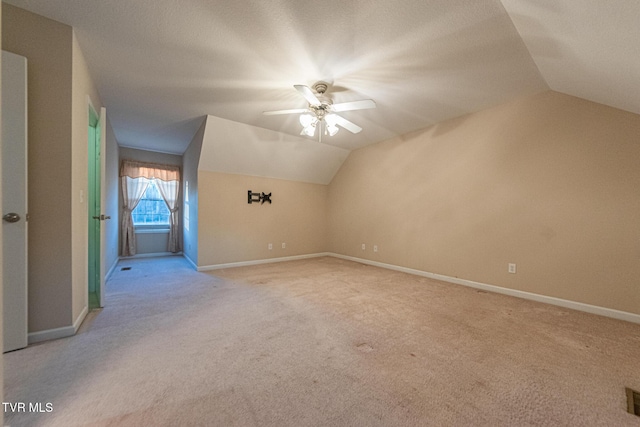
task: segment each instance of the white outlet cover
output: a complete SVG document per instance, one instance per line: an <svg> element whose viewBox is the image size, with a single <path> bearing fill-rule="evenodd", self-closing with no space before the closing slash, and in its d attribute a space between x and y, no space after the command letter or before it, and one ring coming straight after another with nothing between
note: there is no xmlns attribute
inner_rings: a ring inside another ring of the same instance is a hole
<svg viewBox="0 0 640 427"><path fill-rule="evenodd" d="M282 243L282 249L285 249L286 247L286 243Z"/></svg>
<svg viewBox="0 0 640 427"><path fill-rule="evenodd" d="M512 263L509 263L508 266L508 272L512 274L515 274L516 272L516 264Z"/></svg>
<svg viewBox="0 0 640 427"><path fill-rule="evenodd" d="M272 250L272 245L270 242L268 245L268 249L271 250Z"/></svg>
<svg viewBox="0 0 640 427"><path fill-rule="evenodd" d="M366 249L366 245L363 243L361 246L362 250L365 250Z"/></svg>

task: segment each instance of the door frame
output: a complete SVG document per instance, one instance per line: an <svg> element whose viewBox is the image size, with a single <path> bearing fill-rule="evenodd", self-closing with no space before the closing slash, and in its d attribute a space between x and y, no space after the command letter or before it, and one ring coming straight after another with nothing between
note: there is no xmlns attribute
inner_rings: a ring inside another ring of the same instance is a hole
<svg viewBox="0 0 640 427"><path fill-rule="evenodd" d="M100 186L101 190L100 195L101 199L100 204L102 212L106 212L106 129L107 125L106 118L106 108L101 106L99 119L100 131L100 154ZM101 224L100 231L100 275L99 306L104 308L105 302L106 278L107 271L106 270L106 227ZM104 217L108 220L109 216Z"/></svg>
<svg viewBox="0 0 640 427"><path fill-rule="evenodd" d="M87 273L87 307L89 307L89 295L93 279L97 289L97 307L104 308L106 277L105 267L106 239L105 228L101 221L108 217L103 214L105 209L106 195L104 190L106 186L106 109L102 106L99 116L89 97L87 95L88 115L87 127L88 131L87 143L94 146L88 148L88 179L87 184L88 188L87 201L88 235L87 250L88 254ZM101 219L93 219L95 206L91 206L93 189L91 187L91 174L93 174L99 195L99 211L94 214ZM98 271L98 279L90 278L91 264L96 262ZM94 238L97 238L97 260L91 258L95 253L91 250ZM98 235L92 235L91 228L96 225L95 220L99 226ZM94 128L93 141L89 140L91 134L89 127ZM99 178L96 173L95 169L99 169Z"/></svg>

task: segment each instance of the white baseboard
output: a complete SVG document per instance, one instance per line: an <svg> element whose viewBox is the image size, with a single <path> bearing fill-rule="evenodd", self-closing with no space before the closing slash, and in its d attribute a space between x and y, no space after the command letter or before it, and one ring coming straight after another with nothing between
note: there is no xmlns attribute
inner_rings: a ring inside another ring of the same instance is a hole
<svg viewBox="0 0 640 427"><path fill-rule="evenodd" d="M447 282L511 296L558 306L612 318L640 324L640 315L622 311L558 298L511 289L438 274L423 271L349 256L332 253L328 253L329 256L402 272Z"/></svg>
<svg viewBox="0 0 640 427"><path fill-rule="evenodd" d="M88 313L88 306L85 306L82 311L78 317L75 321L73 325L74 334L77 333L77 332Z"/></svg>
<svg viewBox="0 0 640 427"><path fill-rule="evenodd" d="M120 256L119 259L122 260L129 259L146 258L155 257L176 256L183 256L183 255L182 251L174 253L170 252L147 253L132 255L134 256Z"/></svg>
<svg viewBox="0 0 640 427"><path fill-rule="evenodd" d="M28 334L28 343L32 344L44 341L63 338L75 335L75 330L74 326L67 326L58 328L35 332Z"/></svg>
<svg viewBox="0 0 640 427"><path fill-rule="evenodd" d="M75 335L86 317L88 313L88 308L86 305L72 325L58 328L35 332L28 334L28 344L32 344L44 341L69 337Z"/></svg>
<svg viewBox="0 0 640 427"><path fill-rule="evenodd" d="M105 276L105 283L109 280L111 276L116 270L119 260L119 258L116 258L114 262L110 268Z"/></svg>
<svg viewBox="0 0 640 427"><path fill-rule="evenodd" d="M255 265L272 263L299 260L320 257L332 255L329 253L316 253L314 254L310 254L275 258L247 261L219 264L205 266L201 266L197 267L197 271L208 271L221 269Z"/></svg>
<svg viewBox="0 0 640 427"><path fill-rule="evenodd" d="M192 267L197 271L198 269L198 267L196 263L185 253L183 253L183 256Z"/></svg>

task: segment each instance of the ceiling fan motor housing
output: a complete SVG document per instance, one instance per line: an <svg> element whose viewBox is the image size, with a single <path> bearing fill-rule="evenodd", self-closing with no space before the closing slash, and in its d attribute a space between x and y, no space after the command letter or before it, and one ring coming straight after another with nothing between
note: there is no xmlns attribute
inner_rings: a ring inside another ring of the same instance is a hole
<svg viewBox="0 0 640 427"><path fill-rule="evenodd" d="M318 120L322 120L326 115L331 113L331 100L327 98L323 97L318 97L322 104L318 105L309 105L310 110L315 114Z"/></svg>
<svg viewBox="0 0 640 427"><path fill-rule="evenodd" d="M320 100L320 105L309 105L310 110L315 114L318 120L323 120L325 116L331 112L331 106L333 102L330 98L324 95L329 85L328 83L323 81L319 81L313 85L313 88L318 95L317 98L319 102Z"/></svg>
<svg viewBox="0 0 640 427"><path fill-rule="evenodd" d="M314 90L319 94L321 95L325 93L329 85L329 84L323 81L319 81L313 85Z"/></svg>

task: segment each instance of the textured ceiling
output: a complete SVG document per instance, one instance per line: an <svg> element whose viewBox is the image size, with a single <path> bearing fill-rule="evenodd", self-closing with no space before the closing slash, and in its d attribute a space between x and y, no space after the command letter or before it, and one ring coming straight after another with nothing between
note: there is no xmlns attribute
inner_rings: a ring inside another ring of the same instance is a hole
<svg viewBox="0 0 640 427"><path fill-rule="evenodd" d="M542 75L551 89L632 112L640 115L640 0L618 0L611 2L599 0L502 0L504 5Z"/></svg>
<svg viewBox="0 0 640 427"><path fill-rule="evenodd" d="M266 177L328 185L349 154L348 150L325 144L311 143L301 138L212 116L208 116L204 134L198 169L209 171Z"/></svg>
<svg viewBox="0 0 640 427"><path fill-rule="evenodd" d="M377 109L341 113L365 130L355 136L342 129L335 137L324 137L322 143L350 150L548 88L640 113L639 36L640 9L638 0L618 0L612 3L592 0L553 1L549 0L405 0L399 1L335 0L315 1L139 0L126 2L111 0L8 0L12 4L73 26L117 136L122 145L181 154L206 115L210 115L298 137L301 128L295 116L263 116L262 111L306 107L304 99L292 88L294 84L312 85L317 80L329 80L335 85L327 92L338 102L369 98L376 100Z"/></svg>

